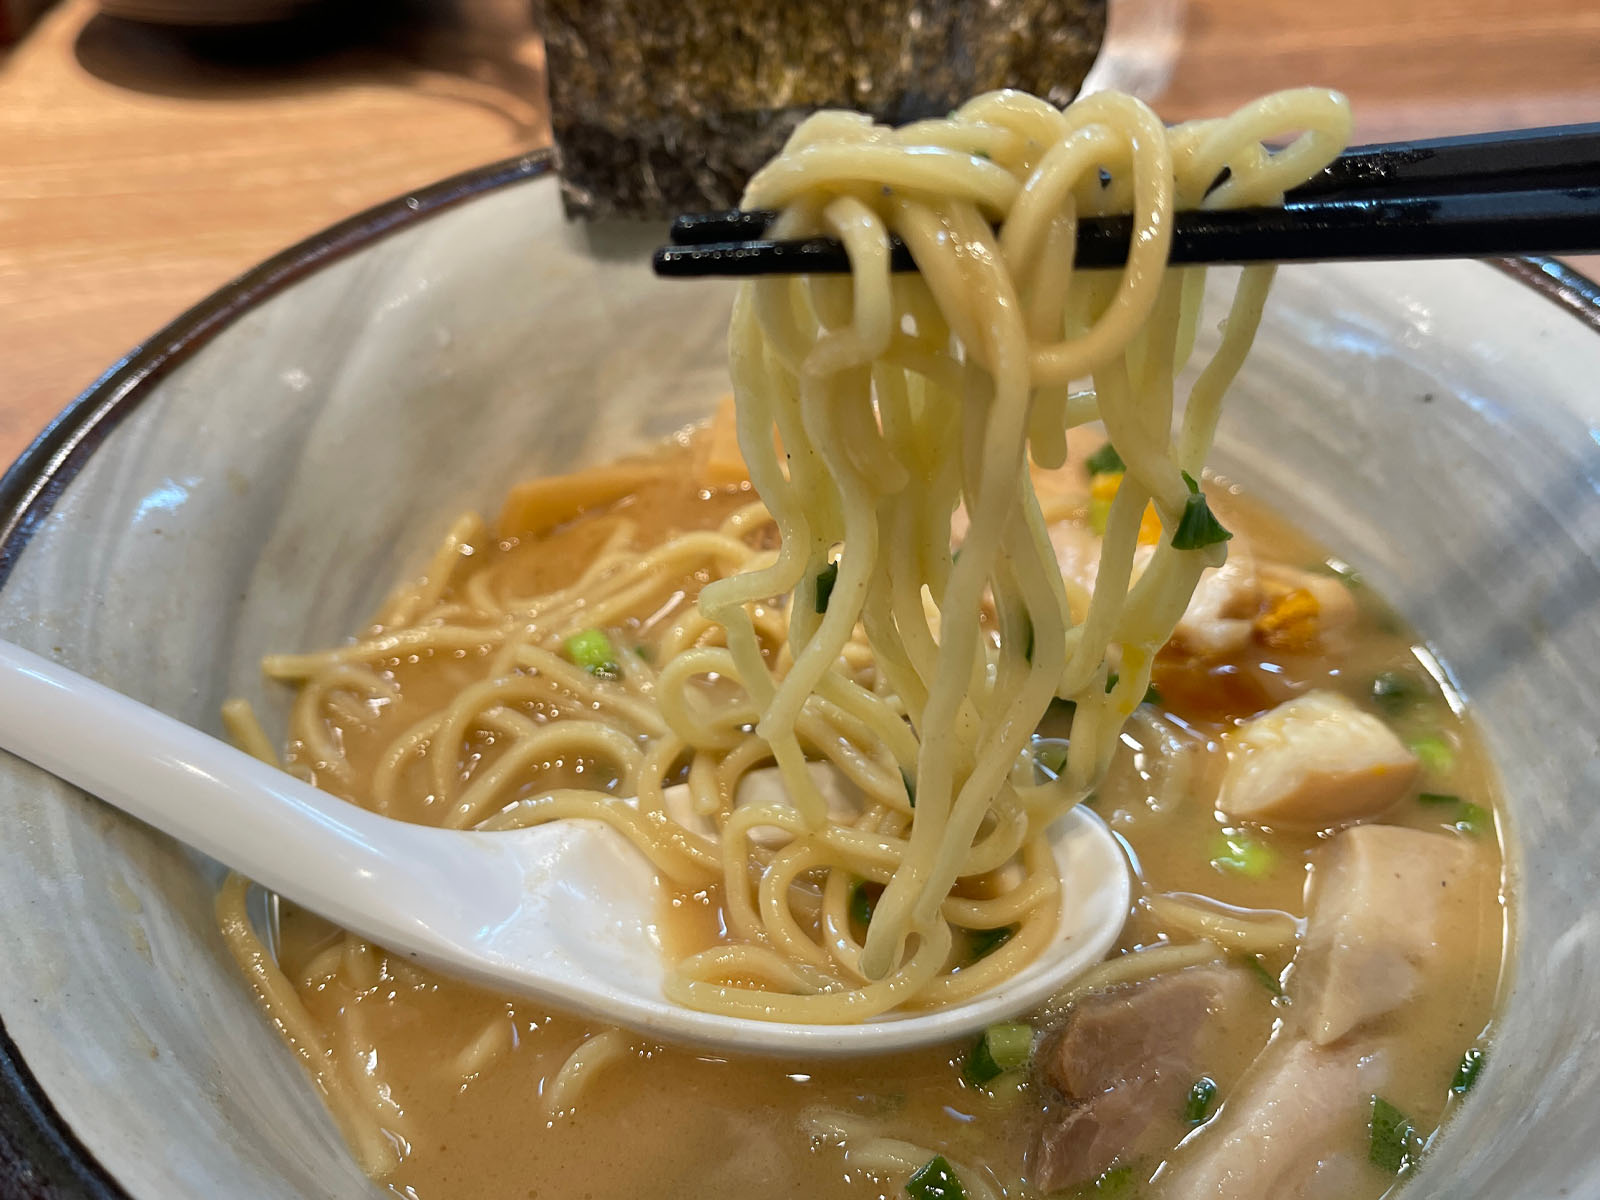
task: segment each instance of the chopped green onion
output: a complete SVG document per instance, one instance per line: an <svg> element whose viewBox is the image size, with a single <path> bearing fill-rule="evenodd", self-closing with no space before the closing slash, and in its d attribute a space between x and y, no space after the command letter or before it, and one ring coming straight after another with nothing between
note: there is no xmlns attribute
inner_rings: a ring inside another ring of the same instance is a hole
<svg viewBox="0 0 1600 1200"><path fill-rule="evenodd" d="M1031 1025L1020 1022L1006 1022L989 1026L980 1037L969 1054L963 1070L963 1077L975 1087L987 1084L1008 1070L1015 1070L1025 1065L1031 1057L1033 1033Z"/></svg>
<svg viewBox="0 0 1600 1200"><path fill-rule="evenodd" d="M936 1155L910 1176L905 1185L905 1191L911 1200L966 1200L966 1191L947 1160L941 1155Z"/></svg>
<svg viewBox="0 0 1600 1200"><path fill-rule="evenodd" d="M1485 1051L1474 1046L1466 1051L1461 1062L1458 1066L1450 1086L1450 1091L1457 1096L1462 1096L1470 1091L1483 1067L1485 1060Z"/></svg>
<svg viewBox="0 0 1600 1200"><path fill-rule="evenodd" d="M1373 1096L1370 1124L1369 1161L1382 1169L1397 1174L1414 1164L1421 1147L1421 1140L1414 1124L1403 1112L1381 1097Z"/></svg>
<svg viewBox="0 0 1600 1200"><path fill-rule="evenodd" d="M1154 684L1152 684L1147 687L1142 703L1152 705L1159 705L1163 702L1163 698Z"/></svg>
<svg viewBox="0 0 1600 1200"><path fill-rule="evenodd" d="M914 809L916 805L916 786L914 777L902 767L900 772L905 789L909 805Z"/></svg>
<svg viewBox="0 0 1600 1200"><path fill-rule="evenodd" d="M1370 690L1372 701L1389 717L1397 716L1418 698L1418 691L1413 682L1401 672L1389 671L1379 674L1373 679Z"/></svg>
<svg viewBox="0 0 1600 1200"><path fill-rule="evenodd" d="M1222 834L1213 848L1212 865L1221 870L1255 879L1263 878L1272 871L1277 862L1277 854L1271 847L1244 832Z"/></svg>
<svg viewBox="0 0 1600 1200"><path fill-rule="evenodd" d="M832 592L836 584L839 568L837 562L828 562L817 575L815 586L815 611L820 614L826 613Z"/></svg>
<svg viewBox="0 0 1600 1200"><path fill-rule="evenodd" d="M1026 1069L1007 1070L981 1088L990 1102L997 1107L1010 1107L1019 1103L1029 1094L1030 1079Z"/></svg>
<svg viewBox="0 0 1600 1200"><path fill-rule="evenodd" d="M854 886L850 897L849 908L850 919L856 924L865 927L869 925L875 909L876 896L867 890L867 881L859 880Z"/></svg>
<svg viewBox="0 0 1600 1200"><path fill-rule="evenodd" d="M1464 800L1453 794L1423 792L1418 797L1419 803L1430 806L1443 806L1451 809L1450 824L1458 831L1474 835L1481 835L1493 829L1493 816L1485 807Z"/></svg>
<svg viewBox="0 0 1600 1200"><path fill-rule="evenodd" d="M606 633L595 627L569 636L564 643L564 648L569 658L577 665L599 678L613 680L622 677L615 649Z"/></svg>
<svg viewBox="0 0 1600 1200"><path fill-rule="evenodd" d="M1182 476L1191 493L1186 499L1184 509L1171 541L1173 548L1180 550L1194 550L1201 549L1230 540L1233 535L1217 519L1210 509L1196 481L1185 471Z"/></svg>
<svg viewBox="0 0 1600 1200"><path fill-rule="evenodd" d="M1014 931L1010 925L996 928L968 931L968 946L972 961L976 962L988 956L1010 939Z"/></svg>
<svg viewBox="0 0 1600 1200"><path fill-rule="evenodd" d="M1126 472L1125 464L1113 445L1108 441L1089 457L1086 464L1090 476Z"/></svg>
<svg viewBox="0 0 1600 1200"><path fill-rule="evenodd" d="M1091 1195L1117 1200L1131 1196L1135 1181L1132 1165L1114 1165L1100 1174L1094 1181Z"/></svg>
<svg viewBox="0 0 1600 1200"><path fill-rule="evenodd" d="M1024 653L1026 661L1031 665L1033 660L1035 645L1035 632L1031 618L1025 612L1023 618L1025 625L1025 646Z"/></svg>
<svg viewBox="0 0 1600 1200"><path fill-rule="evenodd" d="M1217 1092L1217 1083L1208 1076L1202 1076L1192 1086L1188 1094L1184 1109L1184 1119L1191 1125L1198 1125L1206 1119Z"/></svg>
<svg viewBox="0 0 1600 1200"><path fill-rule="evenodd" d="M1274 997L1282 998L1285 994L1280 978L1268 968L1259 954L1241 955L1238 960Z"/></svg>
<svg viewBox="0 0 1600 1200"><path fill-rule="evenodd" d="M1428 735L1411 740L1407 746L1420 760L1427 771L1436 774L1447 773L1455 764L1455 753L1453 747L1444 737L1437 735Z"/></svg>
<svg viewBox="0 0 1600 1200"><path fill-rule="evenodd" d="M1024 1022L1004 1022L989 1026L985 1031L984 1037L991 1059L1004 1070L1017 1069L1027 1064L1032 1055L1033 1033L1032 1026Z"/></svg>

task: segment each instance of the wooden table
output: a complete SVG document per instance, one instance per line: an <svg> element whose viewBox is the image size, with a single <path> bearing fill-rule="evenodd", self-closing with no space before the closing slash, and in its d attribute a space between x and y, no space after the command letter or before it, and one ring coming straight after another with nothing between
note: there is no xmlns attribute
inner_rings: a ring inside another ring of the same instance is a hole
<svg viewBox="0 0 1600 1200"><path fill-rule="evenodd" d="M361 207L454 171L547 142L541 52L524 0L454 0L425 28L397 26L337 48L286 56L278 66L225 66L165 34L97 17L93 0L65 0L9 55L0 49L0 461L9 460L43 423L117 357L186 305L269 253ZM1363 140L1600 118L1600 5L1593 0L1349 0L1324 6L1297 0L1190 0L1184 46L1160 108L1171 119L1215 112L1265 90L1309 82L1343 88L1356 104Z"/></svg>

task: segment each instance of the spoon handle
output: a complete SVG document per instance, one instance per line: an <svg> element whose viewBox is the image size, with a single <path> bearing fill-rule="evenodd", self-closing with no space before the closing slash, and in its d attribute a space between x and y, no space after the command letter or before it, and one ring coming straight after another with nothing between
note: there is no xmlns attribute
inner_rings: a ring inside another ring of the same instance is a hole
<svg viewBox="0 0 1600 1200"><path fill-rule="evenodd" d="M418 857L409 852L416 828L378 816L319 790L173 718L15 645L0 641L0 746L252 878L336 920L347 916L368 927L376 890L397 882L395 866Z"/></svg>

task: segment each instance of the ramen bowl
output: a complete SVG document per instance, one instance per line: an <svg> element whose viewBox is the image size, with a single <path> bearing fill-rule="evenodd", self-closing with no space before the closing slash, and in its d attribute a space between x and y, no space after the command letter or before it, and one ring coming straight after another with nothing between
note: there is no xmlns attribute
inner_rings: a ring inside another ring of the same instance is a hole
<svg viewBox="0 0 1600 1200"><path fill-rule="evenodd" d="M0 484L0 634L213 733L224 697L247 696L280 735L289 697L260 678L261 654L330 644L357 627L463 507L492 510L510 483L639 450L708 414L727 386L724 341L731 285L654 280L645 259L656 229L565 226L547 160L536 155L473 172L354 218L264 264L182 317L116 366L42 434ZM1600 1102L1600 926L1592 893L1600 836L1592 714L1600 707L1600 293L1551 263L1521 262L1286 267L1221 429L1215 464L1353 565L1424 635L1479 719L1508 795L1512 940L1508 994L1482 1078L1404 1192L1413 1198L1600 1195L1600 1151L1588 1135ZM0 760L0 1193L80 1198L345 1197L379 1193L359 1171L291 1053L267 1024L217 934L212 912L220 868L25 764Z"/></svg>

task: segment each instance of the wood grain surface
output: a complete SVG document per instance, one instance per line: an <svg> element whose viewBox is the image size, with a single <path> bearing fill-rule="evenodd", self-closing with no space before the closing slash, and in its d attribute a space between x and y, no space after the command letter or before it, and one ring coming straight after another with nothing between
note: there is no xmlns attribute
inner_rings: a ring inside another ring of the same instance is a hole
<svg viewBox="0 0 1600 1200"><path fill-rule="evenodd" d="M285 33L276 42L200 41L99 16L92 0L65 0L9 52L0 49L0 461L9 460L55 412L127 350L183 308L259 259L353 211L441 176L547 142L542 55L525 0L459 0L360 6L389 13L382 26ZM1311 82L1344 89L1356 103L1362 140L1600 119L1600 7L1596 0L1344 0L1336 5L1287 0L1190 0L1177 68L1157 107L1171 119L1216 112L1268 89Z"/></svg>

